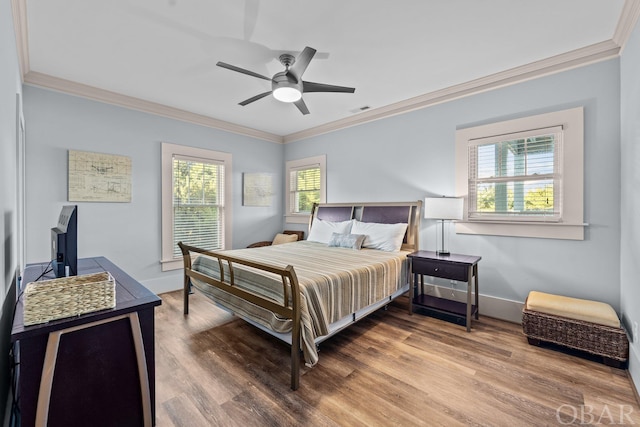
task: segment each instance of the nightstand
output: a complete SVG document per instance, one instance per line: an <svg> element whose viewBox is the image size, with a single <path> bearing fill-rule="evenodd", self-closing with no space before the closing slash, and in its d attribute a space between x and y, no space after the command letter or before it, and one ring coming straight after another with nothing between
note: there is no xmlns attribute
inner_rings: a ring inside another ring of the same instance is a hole
<svg viewBox="0 0 640 427"><path fill-rule="evenodd" d="M482 257L476 256L453 254L444 256L432 251L417 251L408 255L413 283L413 297L409 299L409 311L412 315L415 306L429 312L442 314L466 321L466 328L469 333L471 329L471 319L474 314L477 320L479 316L478 271L477 266ZM467 299L466 304L461 302L424 294L424 275L452 280L467 282ZM475 297L475 305L472 301L472 293ZM476 289L472 289L474 283ZM420 289L417 288L420 283Z"/></svg>

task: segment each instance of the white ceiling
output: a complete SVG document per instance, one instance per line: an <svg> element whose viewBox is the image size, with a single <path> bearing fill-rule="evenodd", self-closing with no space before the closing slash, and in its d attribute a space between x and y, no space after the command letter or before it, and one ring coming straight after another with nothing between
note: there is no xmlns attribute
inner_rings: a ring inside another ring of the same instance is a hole
<svg viewBox="0 0 640 427"><path fill-rule="evenodd" d="M526 67L561 56L564 67L576 64L567 53L584 51L588 62L616 52L615 34L624 18L625 0L389 0L268 0L20 0L26 3L26 42L28 49L24 82L35 84L44 78L69 81L207 117L231 124L272 134L276 139L315 130L328 129L350 124L360 115L374 118L394 109L396 105L421 106L417 101L453 88L458 95L468 86L476 90L483 79L516 69L519 80L528 76ZM307 45L319 51L303 75L305 80L357 88L354 94L310 93L303 96L311 114L303 116L294 105L281 103L269 96L242 108L239 102L270 89L270 82L214 66L218 60L269 76L284 69L277 58L282 52L298 53ZM364 105L371 110L358 112Z"/></svg>

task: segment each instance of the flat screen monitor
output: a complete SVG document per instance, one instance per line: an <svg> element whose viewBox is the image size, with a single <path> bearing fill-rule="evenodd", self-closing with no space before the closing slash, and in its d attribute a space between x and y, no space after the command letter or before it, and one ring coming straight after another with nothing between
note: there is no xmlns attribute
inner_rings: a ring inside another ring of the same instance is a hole
<svg viewBox="0 0 640 427"><path fill-rule="evenodd" d="M58 221L57 226L51 229L51 251L52 267L56 277L64 277L77 275L77 205L63 206Z"/></svg>

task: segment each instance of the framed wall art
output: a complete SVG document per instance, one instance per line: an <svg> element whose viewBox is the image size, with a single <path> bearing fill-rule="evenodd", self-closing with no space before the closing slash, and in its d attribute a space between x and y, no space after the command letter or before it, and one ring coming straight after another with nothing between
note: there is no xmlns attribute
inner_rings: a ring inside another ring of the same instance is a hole
<svg viewBox="0 0 640 427"><path fill-rule="evenodd" d="M271 206L273 192L272 185L272 175L267 173L243 173L243 206Z"/></svg>
<svg viewBox="0 0 640 427"><path fill-rule="evenodd" d="M131 159L126 156L69 150L68 155L68 201L72 202L131 202L131 174L132 170Z"/></svg>

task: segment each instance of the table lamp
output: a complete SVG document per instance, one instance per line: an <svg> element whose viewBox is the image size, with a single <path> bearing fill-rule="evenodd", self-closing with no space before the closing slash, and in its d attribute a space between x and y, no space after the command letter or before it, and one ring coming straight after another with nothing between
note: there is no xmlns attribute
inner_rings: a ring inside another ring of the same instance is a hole
<svg viewBox="0 0 640 427"><path fill-rule="evenodd" d="M440 221L441 227L441 237L442 241L440 247L436 252L438 256L447 256L451 253L445 248L445 221L458 220L463 219L463 198L445 197L441 197L425 198L424 211L424 215L425 219L435 219ZM436 244L438 239L438 231L436 226Z"/></svg>

